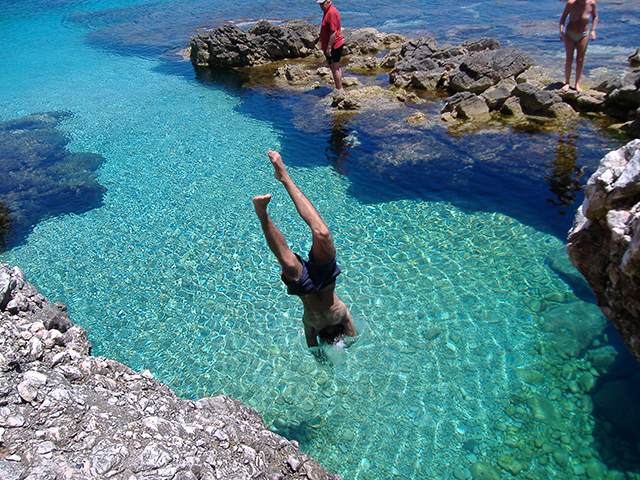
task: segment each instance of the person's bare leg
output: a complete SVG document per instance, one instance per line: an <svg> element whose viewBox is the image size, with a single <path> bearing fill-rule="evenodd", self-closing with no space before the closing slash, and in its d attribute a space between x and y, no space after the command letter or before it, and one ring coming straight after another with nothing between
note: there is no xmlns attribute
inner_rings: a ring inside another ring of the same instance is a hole
<svg viewBox="0 0 640 480"><path fill-rule="evenodd" d="M564 39L566 56L565 67L565 84L562 88L563 91L568 91L570 88L570 80L573 61L573 54L575 47L575 42L569 38L568 34L565 31L565 41Z"/></svg>
<svg viewBox="0 0 640 480"><path fill-rule="evenodd" d="M342 74L340 68L339 62L334 62L329 65L331 72L332 72L335 85L335 88L339 90L343 90L342 78Z"/></svg>
<svg viewBox="0 0 640 480"><path fill-rule="evenodd" d="M576 54L576 72L575 76L576 82L576 91L581 92L582 90L579 83L583 72L584 62L589 39L590 38L586 36L576 43L577 56Z"/></svg>
<svg viewBox="0 0 640 480"><path fill-rule="evenodd" d="M289 194L300 216L312 230L312 251L315 263L325 263L331 261L336 255L335 248L332 237L328 228L313 205L295 184L289 175L284 165L280 153L273 151L269 151L268 155L275 171L275 178L281 182Z"/></svg>
<svg viewBox="0 0 640 480"><path fill-rule="evenodd" d="M270 194L265 195L253 197L254 208L259 219L268 245L277 258L282 268L284 276L288 281L295 282L300 279L302 272L302 266L295 255L290 249L283 234L276 226L267 212L267 206L271 198Z"/></svg>

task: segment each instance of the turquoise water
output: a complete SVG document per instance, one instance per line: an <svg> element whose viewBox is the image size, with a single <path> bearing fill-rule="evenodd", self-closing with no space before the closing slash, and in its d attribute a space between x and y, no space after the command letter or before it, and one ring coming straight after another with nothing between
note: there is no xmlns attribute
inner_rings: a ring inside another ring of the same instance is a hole
<svg viewBox="0 0 640 480"><path fill-rule="evenodd" d="M176 54L196 27L236 18L317 18L317 5L217 3L157 2L113 2L44 2L29 10L23 2L0 2L1 63L0 121L46 111L72 111L57 127L69 138L68 151L97 153L105 157L96 178L107 189L101 208L49 218L37 224L25 241L0 256L1 261L19 266L50 300L65 302L74 321L87 329L96 354L116 359L138 370L147 368L184 398L196 398L224 393L257 409L270 427L300 442L302 449L345 478L469 478L469 466L483 459L495 464L505 454L520 460L531 478L570 478L602 449L594 438L598 426L584 394L568 395L561 371L567 365L589 372L587 360L558 354L544 326L554 322L604 324L599 311L552 267L563 251L565 235L579 201L561 203L550 189L548 177L557 178L567 156L588 174L606 152L622 144L581 119L563 132L533 136L506 129L452 137L440 123L418 130L407 128L404 111L392 110L383 118L371 112L340 122L313 105L322 91L305 96L246 91L232 78L197 79L189 63L179 61ZM343 272L336 289L350 308L363 335L351 348L330 351L333 365L318 365L303 344L300 301L287 295L279 280L279 267L267 247L250 202L254 194L273 193L270 212L296 252L308 252L310 236L282 187L276 182L266 156L267 149L281 150L294 180L318 208L333 232ZM439 40L455 42L475 32L497 36L503 43L532 48L541 63L553 66L562 60L550 39L558 21L546 18L562 6L557 2L513 2L465 3L455 24L444 23L451 2L411 2L400 12L390 3L343 2L343 22L403 33L433 31ZM604 3L599 10L617 22L602 22L600 69L625 72L624 58L637 46L637 2ZM564 466L550 460L536 442L540 437L557 446L564 434L572 460ZM634 461L607 461L634 479ZM531 371L542 373L545 381L531 381ZM614 26L623 33L617 37L605 35Z"/></svg>

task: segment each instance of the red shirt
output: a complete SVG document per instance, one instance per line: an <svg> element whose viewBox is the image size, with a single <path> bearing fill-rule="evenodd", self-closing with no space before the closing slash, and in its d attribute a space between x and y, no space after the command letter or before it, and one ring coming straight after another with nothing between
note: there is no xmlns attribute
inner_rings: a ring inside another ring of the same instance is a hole
<svg viewBox="0 0 640 480"><path fill-rule="evenodd" d="M333 32L337 32L332 49L338 48L345 44L341 32L341 21L339 12L332 3L324 13L320 31L321 48L324 53L327 49L330 36Z"/></svg>

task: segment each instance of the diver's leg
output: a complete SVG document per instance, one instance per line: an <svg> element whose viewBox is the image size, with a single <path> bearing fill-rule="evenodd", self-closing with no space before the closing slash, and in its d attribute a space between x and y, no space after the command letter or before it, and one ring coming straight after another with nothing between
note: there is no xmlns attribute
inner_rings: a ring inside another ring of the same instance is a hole
<svg viewBox="0 0 640 480"><path fill-rule="evenodd" d="M295 184L287 172L279 152L269 151L268 154L271 162L275 170L275 177L283 184L290 196L300 216L312 230L312 249L313 261L316 263L325 263L331 261L336 255L335 248L331 234L327 226L315 208L307 198Z"/></svg>
<svg viewBox="0 0 640 480"><path fill-rule="evenodd" d="M269 247L276 256L282 268L283 275L288 282L295 282L299 280L302 274L302 265L296 256L290 249L283 234L277 227L272 220L267 211L267 206L271 198L271 194L253 197L253 202L256 213L260 221L263 232Z"/></svg>

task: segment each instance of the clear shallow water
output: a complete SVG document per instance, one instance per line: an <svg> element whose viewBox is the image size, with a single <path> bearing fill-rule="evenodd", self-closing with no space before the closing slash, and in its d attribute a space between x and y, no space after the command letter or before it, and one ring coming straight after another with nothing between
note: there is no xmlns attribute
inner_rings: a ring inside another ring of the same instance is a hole
<svg viewBox="0 0 640 480"><path fill-rule="evenodd" d="M553 373L568 363L584 368L584 360L564 359L553 352L541 323L561 320L571 324L599 316L596 307L580 298L550 265L564 247L564 236L576 205L548 207L554 197L545 178L569 148L577 165L591 172L605 152L620 144L582 120L566 132L535 136L506 131L452 137L440 124L419 131L408 129L401 113L391 112L383 119L367 113L341 123L322 112L310 113L311 97L245 91L232 80L197 80L189 64L171 60L195 27L232 18L317 18L316 5L216 3L215 9L205 2L113 2L57 2L28 14L23 2L0 4L2 55L0 110L4 120L54 109L75 113L58 127L69 136L68 150L100 153L105 159L96 176L107 189L102 207L83 214L53 217L37 225L25 243L1 255L1 261L19 265L50 300L65 302L74 321L87 328L96 354L112 357L138 369L148 368L184 398L225 393L257 409L274 429L300 441L302 448L344 478L450 478L480 459L508 454L528 461L532 478L574 478L573 468L539 462L533 432L544 437L561 430L573 438L575 466L584 463L576 445L584 443L595 453L592 435L598 426L580 397L564 395L565 383ZM273 174L265 154L268 149L281 150L295 180L324 216L336 240L342 270L337 291L367 331L353 347L332 353L334 366L317 364L302 344L301 305L279 283L279 267L268 250L251 205L253 195L272 192L271 214L296 251L308 252L310 236ZM522 48L532 46L542 62L557 63L556 47L545 36L558 27L547 15L561 9L558 2L491 2L463 5L454 25L446 22L451 3L410 3L399 13L395 4L343 2L343 22L383 30L434 34L439 40L457 43L473 33L492 35ZM617 20L621 35L607 40L607 22L600 25L603 47L620 55L638 45L623 34L633 30L636 3L602 3L600 14L626 7ZM522 381L524 371L547 372L547 380L533 385ZM29 33L47 45L47 56L34 51ZM542 410L533 400L517 403L518 398L551 398ZM360 146L344 146L348 135L356 136ZM555 419L552 426L539 421L544 412ZM607 69L625 69L611 56ZM517 35L527 25L531 35Z"/></svg>

